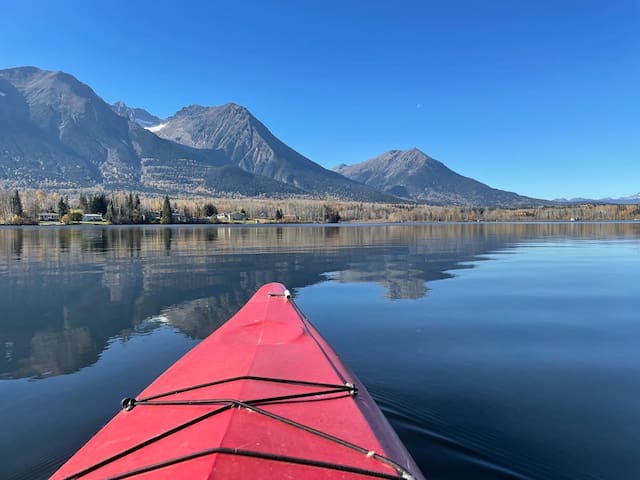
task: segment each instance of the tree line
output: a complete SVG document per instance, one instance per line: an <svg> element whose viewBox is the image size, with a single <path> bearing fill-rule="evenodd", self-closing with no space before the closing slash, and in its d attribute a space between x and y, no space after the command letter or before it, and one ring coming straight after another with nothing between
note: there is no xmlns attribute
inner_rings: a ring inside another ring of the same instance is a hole
<svg viewBox="0 0 640 480"><path fill-rule="evenodd" d="M611 221L640 220L640 205L609 205L593 204L565 205L525 208L498 208L443 206L415 204L388 204L333 200L302 199L228 198L171 198L167 196L147 195L130 192L117 192L113 193L93 192L67 195L39 190L0 191L0 224L36 224L39 212L57 213L63 222L70 223L81 220L85 213L101 214L104 219L112 224L169 223L177 222L190 223L218 222L217 214L239 212L256 222L305 223L370 222L376 221L397 222L505 221Z"/></svg>
<svg viewBox="0 0 640 480"><path fill-rule="evenodd" d="M61 223L70 223L81 221L84 214L99 214L108 222L116 224L129 224L144 223L144 213L139 195L131 193L116 193L109 196L101 192L84 194L80 193L76 199L54 193L48 194L40 190L34 192L30 191L21 192L15 190L10 192L0 192L0 223L9 224L33 224L38 222L38 218L41 213L57 213Z"/></svg>

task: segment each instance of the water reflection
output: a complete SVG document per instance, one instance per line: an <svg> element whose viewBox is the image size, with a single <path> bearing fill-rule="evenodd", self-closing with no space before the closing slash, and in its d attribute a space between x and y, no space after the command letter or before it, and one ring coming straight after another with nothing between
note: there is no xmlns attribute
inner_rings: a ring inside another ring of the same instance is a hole
<svg viewBox="0 0 640 480"><path fill-rule="evenodd" d="M427 294L429 281L446 278L463 263L493 251L506 249L516 242L547 236L581 235L587 238L637 235L637 224L564 224L532 225L444 224L439 225L324 226L186 227L0 228L0 273L3 279L0 294L0 352L0 378L43 377L72 372L95 362L111 338L119 336L125 340L135 332L169 323L189 337L203 338L225 321L265 282L281 281L294 290L329 279L341 282L376 282L383 286L390 299L417 299Z"/></svg>
<svg viewBox="0 0 640 480"><path fill-rule="evenodd" d="M166 228L162 230L162 236L165 250L167 251L171 250L171 242L173 233L173 230L169 228Z"/></svg>
<svg viewBox="0 0 640 480"><path fill-rule="evenodd" d="M23 246L23 231L19 229L15 231L13 241L12 239L13 247L13 255L16 260L20 260L22 256Z"/></svg>

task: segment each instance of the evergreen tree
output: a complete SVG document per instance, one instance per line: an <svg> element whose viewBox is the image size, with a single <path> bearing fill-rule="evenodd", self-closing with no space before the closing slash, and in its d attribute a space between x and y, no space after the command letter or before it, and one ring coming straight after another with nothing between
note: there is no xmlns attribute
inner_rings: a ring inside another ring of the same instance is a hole
<svg viewBox="0 0 640 480"><path fill-rule="evenodd" d="M277 209L276 212L275 216L276 220L282 220L284 215L283 216L283 212L279 209Z"/></svg>
<svg viewBox="0 0 640 480"><path fill-rule="evenodd" d="M131 219L132 223L137 223L135 224L141 223L143 222L143 218L141 210L141 203L138 194L136 194L133 201L133 209Z"/></svg>
<svg viewBox="0 0 640 480"><path fill-rule="evenodd" d="M67 202L65 201L64 197L60 197L57 207L57 212L59 215L61 217L65 215L69 212L69 206Z"/></svg>
<svg viewBox="0 0 640 480"><path fill-rule="evenodd" d="M23 209L22 204L18 190L16 189L10 200L11 204L11 210L12 214L19 216L19 217L23 215Z"/></svg>
<svg viewBox="0 0 640 480"><path fill-rule="evenodd" d="M99 214L105 215L107 211L107 201L105 195L102 193L90 197L89 206L89 213Z"/></svg>
<svg viewBox="0 0 640 480"><path fill-rule="evenodd" d="M165 196L165 198L163 204L161 216L161 223L164 224L169 224L173 223L172 215L172 211L170 201L168 196Z"/></svg>
<svg viewBox="0 0 640 480"><path fill-rule="evenodd" d="M212 203L208 203L204 205L204 215L208 217L209 217L213 216L217 214L217 209Z"/></svg>

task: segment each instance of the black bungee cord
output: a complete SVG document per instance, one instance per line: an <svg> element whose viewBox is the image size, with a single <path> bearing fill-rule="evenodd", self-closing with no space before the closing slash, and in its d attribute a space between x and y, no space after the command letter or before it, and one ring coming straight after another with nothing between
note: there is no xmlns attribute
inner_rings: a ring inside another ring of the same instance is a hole
<svg viewBox="0 0 640 480"><path fill-rule="evenodd" d="M339 464L283 455L230 448L212 448L177 457L118 474L106 480L119 480L205 456L216 454L224 454L242 456L309 466L358 474L375 478L413 480L413 475L400 465L386 457L342 439L258 407L258 406L295 401L311 401L310 397L324 396L326 400L357 395L357 387L349 382L342 385L266 377L248 376L240 376L179 389L140 399L126 398L122 400L121 405L124 411L128 412L139 406L187 406L218 405L219 407L149 438L67 477L63 480L76 480L160 440L207 419L234 408L244 408L272 419L289 425L356 451L387 465L396 470L396 475ZM244 401L233 399L159 400L169 396L239 380L247 380L313 387L323 389L302 393L254 399Z"/></svg>

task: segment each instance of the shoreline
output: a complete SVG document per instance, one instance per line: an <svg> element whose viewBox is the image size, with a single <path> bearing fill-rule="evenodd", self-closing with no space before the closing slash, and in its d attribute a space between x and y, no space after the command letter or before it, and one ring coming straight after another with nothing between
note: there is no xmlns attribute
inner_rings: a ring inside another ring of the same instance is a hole
<svg viewBox="0 0 640 480"><path fill-rule="evenodd" d="M58 222L48 222L17 224L10 224L0 223L0 227L82 227L86 226L107 227L136 227L140 226L153 227L192 227L196 226L205 227L244 227L248 226L283 227L298 227L307 226L324 227L376 226L392 225L396 226L427 225L453 225L457 224L470 225L521 224L574 224L578 225L585 224L640 224L640 218L635 219L609 220L519 220L515 219L507 220L480 220L476 221L466 220L428 221L392 221L380 220L358 221L348 221L335 223L321 222L289 222L245 221L208 223L204 222L184 222L167 224L153 223L141 223L115 224L107 222L73 222L69 224Z"/></svg>

